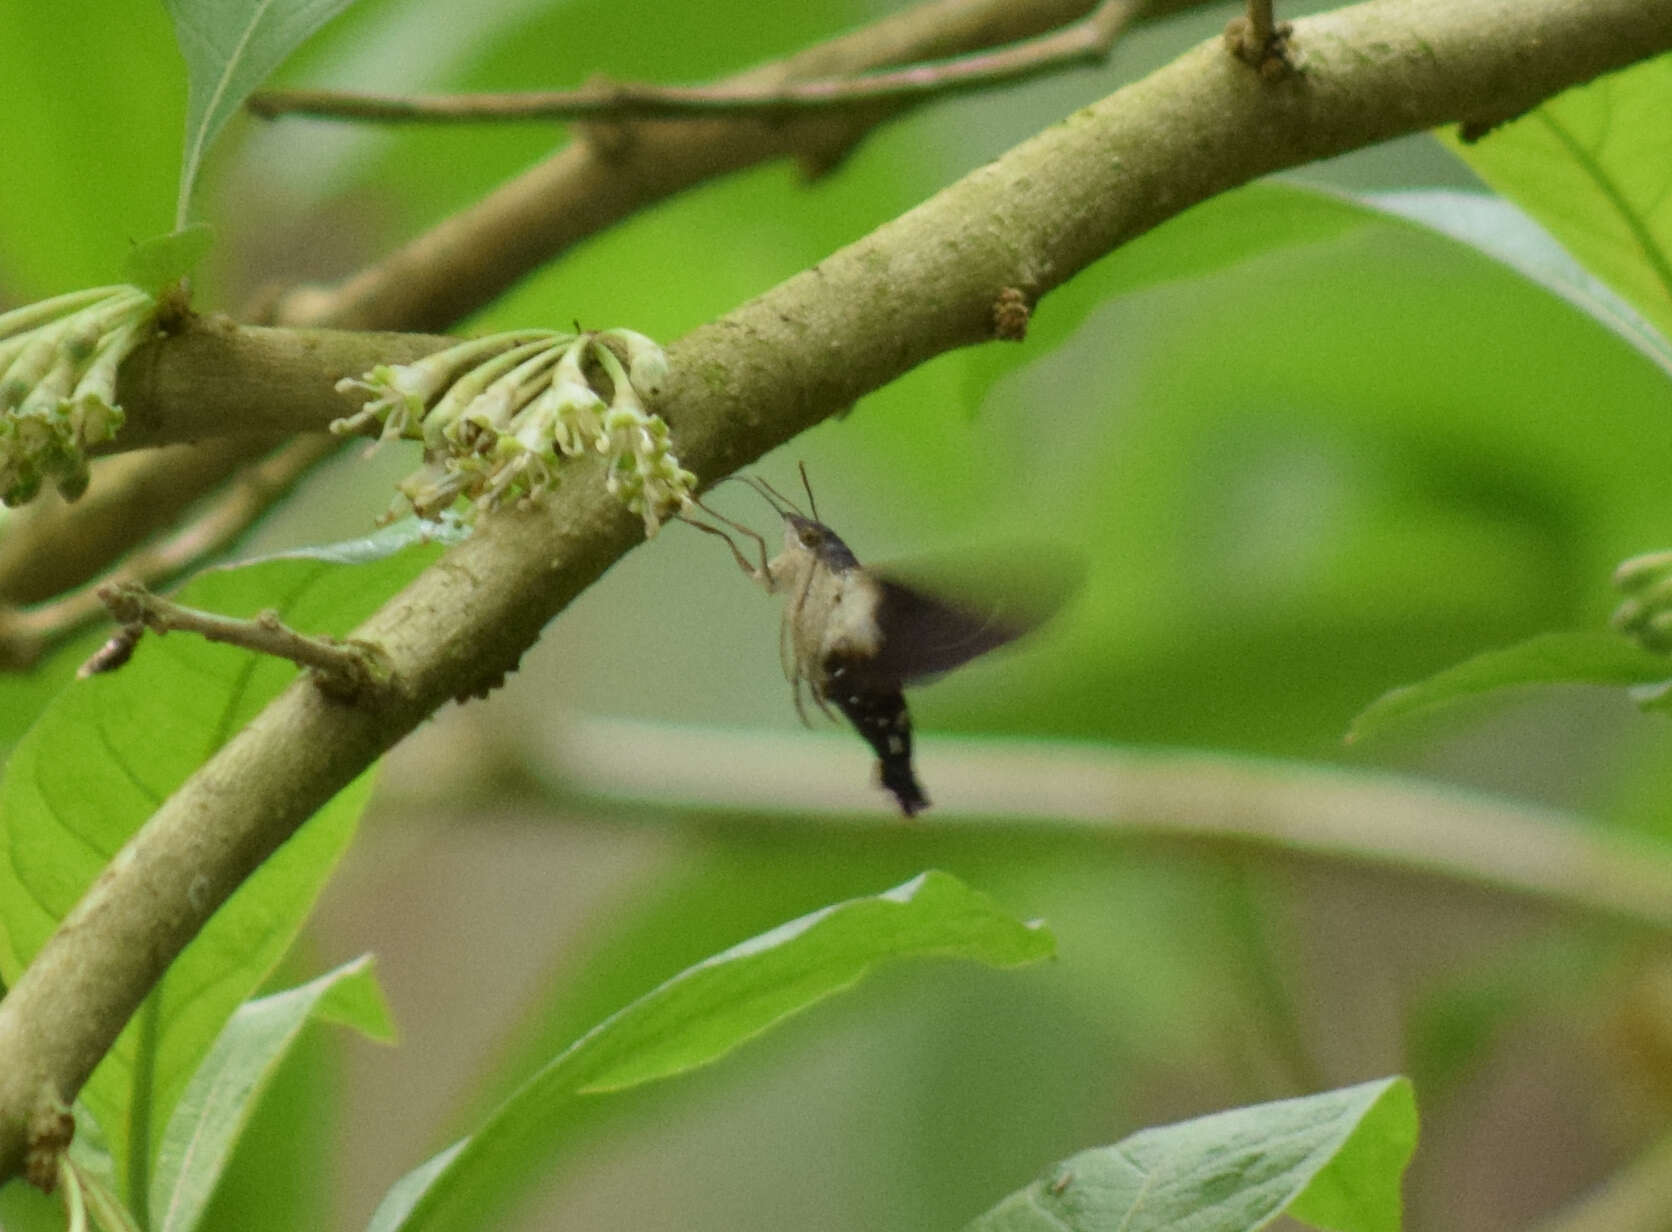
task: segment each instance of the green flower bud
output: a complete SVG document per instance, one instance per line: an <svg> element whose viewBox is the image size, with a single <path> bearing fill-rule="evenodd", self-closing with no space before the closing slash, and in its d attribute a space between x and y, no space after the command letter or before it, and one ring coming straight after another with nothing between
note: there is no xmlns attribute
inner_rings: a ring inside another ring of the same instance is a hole
<svg viewBox="0 0 1672 1232"><path fill-rule="evenodd" d="M43 479L40 469L24 456L15 459L10 467L0 467L0 502L9 507L16 507L30 502L39 492Z"/></svg>
<svg viewBox="0 0 1672 1232"><path fill-rule="evenodd" d="M20 348L0 380L0 412L10 410L21 405L34 389L43 376L50 370L56 357L54 341L50 333L41 333L32 337Z"/></svg>

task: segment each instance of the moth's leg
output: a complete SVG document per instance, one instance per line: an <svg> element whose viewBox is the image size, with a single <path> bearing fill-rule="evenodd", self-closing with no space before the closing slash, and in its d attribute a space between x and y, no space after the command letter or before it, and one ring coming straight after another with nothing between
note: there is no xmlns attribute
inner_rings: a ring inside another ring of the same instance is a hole
<svg viewBox="0 0 1672 1232"><path fill-rule="evenodd" d="M801 625L802 615L813 583L816 570L809 568L794 599L786 603L780 629L780 658L785 677L793 681L805 675L805 663L809 656L805 654L798 635Z"/></svg>
<svg viewBox="0 0 1672 1232"><path fill-rule="evenodd" d="M691 502L710 516L755 541L759 552L759 566L750 562L727 532L716 526L706 524L682 513L680 519L699 530L719 537L726 543L743 572L764 586L770 594L774 589L773 577L769 565L765 540L757 532L718 513L694 498Z"/></svg>
<svg viewBox="0 0 1672 1232"><path fill-rule="evenodd" d="M786 603L780 623L780 637L779 648L781 669L786 680L794 684L800 679L797 657L792 644L794 619L796 614L794 605Z"/></svg>
<svg viewBox="0 0 1672 1232"><path fill-rule="evenodd" d="M821 713L830 721L838 721L826 702L831 678L828 662L821 658L822 648L796 643L795 648L795 669L798 676L807 681L809 692ZM794 605L786 605L785 627L793 632L802 631L802 614L816 579L817 569L808 571Z"/></svg>
<svg viewBox="0 0 1672 1232"><path fill-rule="evenodd" d="M828 661L822 667L820 679L812 684L811 692L817 705L826 718L833 722L839 722L837 715L830 709L828 698L837 691L849 687L843 679L847 669L842 666L837 666L832 670Z"/></svg>
<svg viewBox="0 0 1672 1232"><path fill-rule="evenodd" d="M792 689L792 697L796 711L803 725L809 728L812 726L805 710L802 698L802 677L797 673L791 677Z"/></svg>

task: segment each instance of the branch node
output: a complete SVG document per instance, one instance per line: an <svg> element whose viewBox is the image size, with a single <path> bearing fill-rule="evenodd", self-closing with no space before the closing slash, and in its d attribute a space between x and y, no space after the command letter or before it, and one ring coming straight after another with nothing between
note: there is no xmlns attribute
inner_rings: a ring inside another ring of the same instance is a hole
<svg viewBox="0 0 1672 1232"><path fill-rule="evenodd" d="M55 1190L59 1176L59 1163L74 1137L75 1120L69 1107L49 1085L43 1091L28 1120L24 1168L24 1175L28 1183L49 1194Z"/></svg>
<svg viewBox="0 0 1672 1232"><path fill-rule="evenodd" d="M602 161L608 164L618 164L626 160L637 140L635 128L627 113L606 111L598 118L574 122L572 128L576 138L586 143ZM619 105L631 92L622 84L604 73L594 73L583 82L582 94L595 96L609 104Z"/></svg>
<svg viewBox="0 0 1672 1232"><path fill-rule="evenodd" d="M322 693L336 700L360 705L389 688L393 675L383 652L371 643L302 634L285 625L275 610L264 610L252 619L238 619L183 606L153 594L139 582L125 581L100 586L96 594L122 628L79 669L82 678L116 669L126 662L146 627L160 634L178 630L195 633L206 639L289 660L308 670Z"/></svg>
<svg viewBox="0 0 1672 1232"><path fill-rule="evenodd" d="M1012 286L1003 288L996 297L993 304L993 335L996 340L1021 342L1025 340L1031 313L1031 307L1025 293L1020 289Z"/></svg>
<svg viewBox="0 0 1672 1232"><path fill-rule="evenodd" d="M1226 48L1238 59L1258 71L1263 81L1271 83L1281 80L1297 68L1289 40L1294 29L1291 22L1273 22L1271 0L1249 0L1247 13L1230 20L1225 27L1224 36Z"/></svg>

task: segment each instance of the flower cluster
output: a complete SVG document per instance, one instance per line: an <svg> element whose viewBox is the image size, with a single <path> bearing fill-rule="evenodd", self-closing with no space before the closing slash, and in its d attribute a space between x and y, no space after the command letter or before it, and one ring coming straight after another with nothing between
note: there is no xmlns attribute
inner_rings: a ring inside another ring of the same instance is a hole
<svg viewBox="0 0 1672 1232"><path fill-rule="evenodd" d="M562 461L593 450L607 457L607 487L644 519L647 536L688 500L696 478L672 455L666 422L645 410L641 395L655 395L667 380L667 361L661 349L645 335L621 329L579 335L536 330L496 335L459 344L407 365L380 365L364 376L339 381L338 391L363 390L371 397L358 413L331 425L338 434L378 435L379 440L414 439L423 441L425 466L402 482L399 489L421 518L436 520L464 496L478 509L537 503L557 485ZM593 387L593 371L608 383L608 401Z"/></svg>
<svg viewBox="0 0 1672 1232"><path fill-rule="evenodd" d="M12 507L30 501L48 478L68 501L78 498L89 484L87 448L113 438L124 418L115 396L117 370L124 359L151 335L156 305L152 297L131 286L113 286L82 291L31 304L0 315L0 502Z"/></svg>

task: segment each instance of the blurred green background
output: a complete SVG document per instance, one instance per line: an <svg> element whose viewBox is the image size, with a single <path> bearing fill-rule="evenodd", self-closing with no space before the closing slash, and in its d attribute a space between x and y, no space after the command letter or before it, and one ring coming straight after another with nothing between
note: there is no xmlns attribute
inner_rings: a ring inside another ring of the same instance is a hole
<svg viewBox="0 0 1672 1232"><path fill-rule="evenodd" d="M899 825L867 787L870 752L847 735L801 734L777 667L777 611L709 540L673 525L580 598L491 701L447 712L391 755L375 810L290 974L374 950L404 1038L398 1050L320 1036L240 1157L223 1227L265 1208L284 1226L359 1227L384 1189L551 1048L688 963L807 909L941 866L1058 931L1060 960L1040 971L897 968L705 1074L611 1102L535 1186L522 1228L956 1228L1059 1156L1160 1121L1398 1071L1415 1078L1425 1127L1408 1189L1411 1228L1512 1229L1573 1199L1666 1127L1672 1033L1664 938L1606 918L1425 875L1221 842L1141 839L1118 827L973 824L974 805ZM1664 491L1672 449L1665 374L1572 307L1464 247L1408 226L1265 188L1193 209L1041 303L1029 346L942 357L762 462L760 472L787 489L804 460L824 515L865 561L1030 537L1080 553L1088 578L1074 605L1039 638L913 697L929 795L966 801L937 763L937 735L1052 742L1069 764L1116 746L1178 747L1415 775L1584 815L1588 825L1668 838L1668 728L1614 692L1547 688L1460 708L1349 750L1340 741L1350 717L1385 690L1534 631L1602 625L1615 561L1667 543ZM1218 4L1140 28L1104 67L928 107L882 129L815 185L777 164L696 189L586 243L459 328L623 324L669 340L812 263L1030 134L1218 30L1230 7ZM0 0L0 296L9 304L115 278L127 247L169 225L184 99L182 69L160 6ZM627 78L694 82L789 52L886 11L861 4L360 1L285 68L284 82L412 90L562 86L599 71ZM265 286L339 276L468 203L563 139L551 124L377 131L239 119L213 158L198 209L219 231L199 305L234 310ZM328 464L239 549L243 554L361 534L411 458ZM644 720L646 779L656 772L657 733L710 732L725 752L683 772L708 805L565 761L601 720ZM1475 185L1463 166L1425 137L1300 171L1297 181L1346 189ZM784 790L773 807L715 805L806 742L861 804L857 817ZM765 511L734 488L722 505L759 524Z"/></svg>

